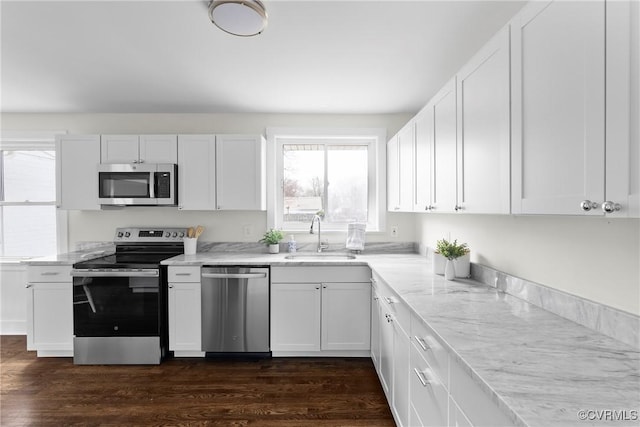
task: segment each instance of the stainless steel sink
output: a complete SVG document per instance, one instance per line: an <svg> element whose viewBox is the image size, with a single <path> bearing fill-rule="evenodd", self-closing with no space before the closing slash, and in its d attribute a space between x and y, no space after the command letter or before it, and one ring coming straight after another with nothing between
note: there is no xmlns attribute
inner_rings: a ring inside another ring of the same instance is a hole
<svg viewBox="0 0 640 427"><path fill-rule="evenodd" d="M356 255L348 253L315 253L311 252L309 253L298 253L285 256L285 259L296 260L334 260L348 260L355 259Z"/></svg>

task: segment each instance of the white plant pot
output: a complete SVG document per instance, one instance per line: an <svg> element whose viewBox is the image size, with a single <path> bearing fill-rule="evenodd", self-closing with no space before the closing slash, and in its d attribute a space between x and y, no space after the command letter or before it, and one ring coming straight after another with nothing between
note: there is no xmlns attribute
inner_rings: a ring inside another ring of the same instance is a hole
<svg viewBox="0 0 640 427"><path fill-rule="evenodd" d="M456 276L455 272L455 268L454 261L452 260L447 260L445 266L444 278L447 280L454 280Z"/></svg>
<svg viewBox="0 0 640 427"><path fill-rule="evenodd" d="M470 253L468 253L454 260L455 276L461 278L468 278L471 276L470 271Z"/></svg>
<svg viewBox="0 0 640 427"><path fill-rule="evenodd" d="M271 245L268 245L270 255L271 254L278 254L279 252L279 244L270 244Z"/></svg>
<svg viewBox="0 0 640 427"><path fill-rule="evenodd" d="M438 253L433 252L432 262L433 266L433 270L434 274L443 275L444 275L445 271L445 267L447 259Z"/></svg>

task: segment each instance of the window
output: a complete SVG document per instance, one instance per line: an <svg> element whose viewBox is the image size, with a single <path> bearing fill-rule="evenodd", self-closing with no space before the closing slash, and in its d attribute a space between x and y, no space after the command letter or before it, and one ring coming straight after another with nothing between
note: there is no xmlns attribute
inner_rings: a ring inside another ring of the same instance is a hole
<svg viewBox="0 0 640 427"><path fill-rule="evenodd" d="M368 231L378 231L382 227L380 202L385 200L384 189L384 167L380 176L379 145L384 143L384 131L377 130L325 131L277 129L268 131L268 136L275 150L275 163L273 208L268 210L270 226L290 230L308 230L315 214L322 216L323 230L343 231L347 229L347 224L354 222L366 223Z"/></svg>
<svg viewBox="0 0 640 427"><path fill-rule="evenodd" d="M58 251L55 170L55 148L53 137L22 140L3 136L0 146L0 257L5 259L34 257L54 254Z"/></svg>

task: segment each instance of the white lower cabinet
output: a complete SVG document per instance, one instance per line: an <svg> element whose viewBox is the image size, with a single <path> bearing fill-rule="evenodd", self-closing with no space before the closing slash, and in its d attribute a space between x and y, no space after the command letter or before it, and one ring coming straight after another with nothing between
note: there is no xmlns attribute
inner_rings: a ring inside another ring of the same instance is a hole
<svg viewBox="0 0 640 427"><path fill-rule="evenodd" d="M443 426L448 424L448 392L446 386L446 381L438 376L435 371L422 356L415 344L411 346L410 370L409 375L411 403L410 420L410 426Z"/></svg>
<svg viewBox="0 0 640 427"><path fill-rule="evenodd" d="M370 354L370 304L371 298L370 271L368 267L351 267L336 266L332 267L273 267L271 271L271 349L274 356L306 356L323 355L364 356Z"/></svg>
<svg viewBox="0 0 640 427"><path fill-rule="evenodd" d="M73 285L71 275L71 266L28 266L27 271L27 349L37 351L38 357L68 357L73 356Z"/></svg>
<svg viewBox="0 0 640 427"><path fill-rule="evenodd" d="M174 352L175 357L197 357L204 356L201 344L201 290L200 267L182 266L169 266L168 271L168 283L169 349Z"/></svg>

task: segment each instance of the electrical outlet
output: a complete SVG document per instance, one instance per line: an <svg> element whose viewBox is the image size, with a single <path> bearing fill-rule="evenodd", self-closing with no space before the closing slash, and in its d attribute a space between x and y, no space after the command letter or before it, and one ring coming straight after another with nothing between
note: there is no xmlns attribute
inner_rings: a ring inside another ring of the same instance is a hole
<svg viewBox="0 0 640 427"><path fill-rule="evenodd" d="M393 225L391 228L391 236L395 238L396 237L398 237L398 227L397 225Z"/></svg>
<svg viewBox="0 0 640 427"><path fill-rule="evenodd" d="M253 234L253 229L252 225L248 224L250 225L244 225L243 228L243 236L246 237L251 237Z"/></svg>

